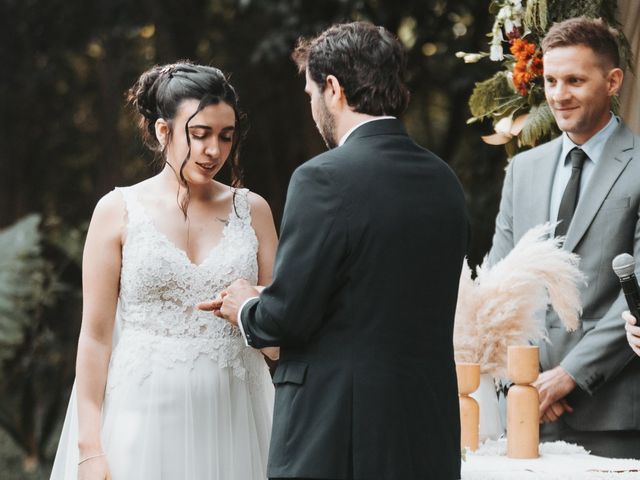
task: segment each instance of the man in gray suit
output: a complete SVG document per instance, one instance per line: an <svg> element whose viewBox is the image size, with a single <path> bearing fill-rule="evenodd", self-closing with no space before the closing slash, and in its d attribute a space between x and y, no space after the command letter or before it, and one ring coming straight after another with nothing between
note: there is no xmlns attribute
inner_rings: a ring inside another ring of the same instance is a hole
<svg viewBox="0 0 640 480"><path fill-rule="evenodd" d="M541 440L546 441L559 439L580 444L595 454L606 456L640 458L640 361L627 346L621 313L626 307L618 281L611 268L611 260L622 251L640 256L640 139L628 130L619 118L610 112L611 99L621 86L623 73L619 66L617 33L600 20L576 18L554 25L543 40L545 94L558 126L564 132L559 138L518 155L511 161L507 169L489 262L494 264L509 252L528 229L546 221L559 221L555 234L567 236L563 247L581 256L580 266L589 281L581 290L583 312L581 329L572 333L565 332L555 312L547 311L546 324L550 341L540 344L541 374L535 383L540 395Z"/></svg>

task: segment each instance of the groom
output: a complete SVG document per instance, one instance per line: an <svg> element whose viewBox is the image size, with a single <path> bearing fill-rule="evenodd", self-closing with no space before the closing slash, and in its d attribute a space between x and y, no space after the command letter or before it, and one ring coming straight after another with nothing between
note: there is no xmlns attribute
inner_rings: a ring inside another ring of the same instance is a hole
<svg viewBox="0 0 640 480"><path fill-rule="evenodd" d="M281 358L273 379L276 389L275 408L268 470L269 478L451 480L460 478L459 416L452 342L452 332L461 264L467 248L468 229L463 192L457 178L441 159L413 142L397 118L407 106L409 94L402 80L405 57L400 43L384 28L361 22L333 26L314 39L301 39L292 57L306 76L305 92L310 96L312 115L329 150L298 167L291 179L282 222L273 283L260 294L245 281L236 281L218 299L201 306L239 326L248 345L254 347L281 346Z"/></svg>

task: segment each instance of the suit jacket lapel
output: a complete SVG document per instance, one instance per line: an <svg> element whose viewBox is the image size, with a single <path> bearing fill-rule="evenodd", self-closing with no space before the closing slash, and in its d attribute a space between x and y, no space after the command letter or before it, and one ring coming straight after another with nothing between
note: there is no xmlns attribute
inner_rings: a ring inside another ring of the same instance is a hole
<svg viewBox="0 0 640 480"><path fill-rule="evenodd" d="M531 162L531 166L535 171L530 172L529 179L540 178L540 182L528 181L526 187L531 191L525 198L532 199L527 215L529 218L527 222L529 228L549 221L550 198L557 165L557 161L560 154L562 142L560 137L545 145L542 150L537 154L541 157L534 162ZM539 175L535 172L540 172Z"/></svg>
<svg viewBox="0 0 640 480"><path fill-rule="evenodd" d="M573 251L584 235L617 179L631 159L634 146L634 139L632 133L620 124L605 145L603 157L598 162L593 172L585 191L578 204L572 221L568 230L564 248Z"/></svg>

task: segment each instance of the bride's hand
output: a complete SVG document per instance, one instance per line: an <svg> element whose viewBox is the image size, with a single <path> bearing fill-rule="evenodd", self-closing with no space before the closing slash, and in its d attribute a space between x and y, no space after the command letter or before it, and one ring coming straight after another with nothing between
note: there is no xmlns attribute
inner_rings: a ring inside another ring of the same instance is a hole
<svg viewBox="0 0 640 480"><path fill-rule="evenodd" d="M110 480L112 479L105 456L101 456L99 457L91 458L78 465L78 480Z"/></svg>
<svg viewBox="0 0 640 480"><path fill-rule="evenodd" d="M280 352L280 348L278 347L266 347L259 350L272 361L277 361L279 358Z"/></svg>

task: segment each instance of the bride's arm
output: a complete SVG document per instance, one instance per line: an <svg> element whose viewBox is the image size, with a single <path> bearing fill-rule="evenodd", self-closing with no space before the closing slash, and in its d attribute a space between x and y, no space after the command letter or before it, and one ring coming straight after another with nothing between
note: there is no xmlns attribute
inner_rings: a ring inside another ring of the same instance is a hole
<svg viewBox="0 0 640 480"><path fill-rule="evenodd" d="M259 248L258 251L258 283L260 291L272 282L272 277L276 250L278 241L272 213L269 206L265 200L258 195L251 192L249 195L249 199L251 207L252 225L258 239ZM279 359L279 347L269 347L260 350L273 361Z"/></svg>
<svg viewBox="0 0 640 480"><path fill-rule="evenodd" d="M82 324L79 339L76 366L76 380L78 411L78 444L80 461L90 457L94 457L83 464L84 468L94 468L101 464L106 468L105 458L96 455L104 454L101 443L102 407L112 344L112 338L118 294L121 262L122 234L124 227L124 202L119 192L111 192L99 201L94 211L87 235L83 256L82 280L83 286L83 301Z"/></svg>

